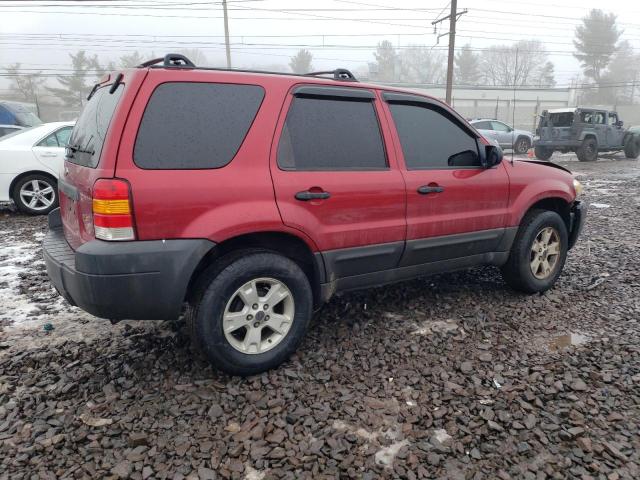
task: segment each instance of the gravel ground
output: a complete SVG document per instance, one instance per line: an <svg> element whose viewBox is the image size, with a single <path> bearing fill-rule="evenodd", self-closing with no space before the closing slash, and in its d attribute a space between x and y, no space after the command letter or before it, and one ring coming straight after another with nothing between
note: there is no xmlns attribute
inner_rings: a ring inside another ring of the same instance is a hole
<svg viewBox="0 0 640 480"><path fill-rule="evenodd" d="M17 215L6 204L0 211L0 478L163 478L181 479L356 478L543 479L547 478L614 479L640 477L640 259L639 252L640 168L638 161L606 159L583 165L564 157L559 160L573 170L586 186L586 201L592 205L583 237L570 254L564 273L555 288L543 295L524 296L508 291L494 268L476 269L336 297L316 314L307 338L295 357L275 371L245 379L223 376L193 354L182 322L123 322L114 326L67 305L49 286L39 247L46 220Z"/></svg>

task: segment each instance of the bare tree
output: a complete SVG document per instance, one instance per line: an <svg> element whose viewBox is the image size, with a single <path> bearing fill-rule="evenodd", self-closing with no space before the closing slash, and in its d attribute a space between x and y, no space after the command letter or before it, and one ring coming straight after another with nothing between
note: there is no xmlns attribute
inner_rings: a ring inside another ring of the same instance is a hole
<svg viewBox="0 0 640 480"><path fill-rule="evenodd" d="M481 58L482 71L486 83L495 86L541 86L546 83L554 85L552 63L548 61L548 54L541 41L535 40L523 40L511 45L498 45L492 46L482 53Z"/></svg>
<svg viewBox="0 0 640 480"><path fill-rule="evenodd" d="M38 95L42 88L46 80L41 71L29 73L21 72L21 63L16 63L11 65L6 69L11 83L9 87L16 99L28 102L37 103Z"/></svg>
<svg viewBox="0 0 640 480"><path fill-rule="evenodd" d="M291 70L295 73L302 74L311 72L313 70L312 65L312 55L307 49L302 49L297 52L295 56L291 57L289 64Z"/></svg>
<svg viewBox="0 0 640 480"><path fill-rule="evenodd" d="M429 48L422 46L409 46L401 51L398 57L397 62L399 66L399 80L405 82L411 83L432 84L438 84L444 82L445 78L446 59L440 52L436 52Z"/></svg>
<svg viewBox="0 0 640 480"><path fill-rule="evenodd" d="M177 53L179 53L185 56L190 60L197 66L204 66L208 65L208 59L202 51L198 49L184 49Z"/></svg>
<svg viewBox="0 0 640 480"><path fill-rule="evenodd" d="M610 62L607 71L601 74L599 88L595 91L592 100L603 103L632 103L634 94L636 90L633 85L637 79L638 66L640 62L640 55L636 54L631 44L625 40L619 44L616 52Z"/></svg>

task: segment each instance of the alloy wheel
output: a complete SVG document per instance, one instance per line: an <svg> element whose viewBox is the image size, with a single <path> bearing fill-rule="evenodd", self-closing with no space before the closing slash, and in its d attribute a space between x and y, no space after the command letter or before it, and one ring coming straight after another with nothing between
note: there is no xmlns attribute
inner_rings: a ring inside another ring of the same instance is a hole
<svg viewBox="0 0 640 480"><path fill-rule="evenodd" d="M530 267L533 274L538 280L544 280L554 273L559 261L561 248L560 236L557 230L552 227L546 227L538 232L533 242L530 253Z"/></svg>
<svg viewBox="0 0 640 480"><path fill-rule="evenodd" d="M282 341L290 330L295 315L295 305L293 295L286 285L280 281L272 278L257 278L247 282L235 291L227 303L223 316L223 330L226 339L233 348L245 354L259 354L264 353L272 349Z"/></svg>
<svg viewBox="0 0 640 480"><path fill-rule="evenodd" d="M34 179L22 185L19 192L20 198L24 205L35 211L42 211L48 209L55 201L55 191L52 185L45 181L44 180Z"/></svg>

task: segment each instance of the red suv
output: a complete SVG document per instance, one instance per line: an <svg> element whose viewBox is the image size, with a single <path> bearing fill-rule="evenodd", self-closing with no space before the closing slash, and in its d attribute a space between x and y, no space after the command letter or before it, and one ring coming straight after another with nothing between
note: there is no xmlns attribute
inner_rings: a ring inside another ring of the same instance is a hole
<svg viewBox="0 0 640 480"><path fill-rule="evenodd" d="M528 161L503 162L501 149L492 145L445 103L413 92L357 82L347 70L305 75L294 75L198 68L181 55L168 56L109 76L94 89L72 133L63 172L59 180L60 208L51 213L43 251L52 283L68 301L97 316L112 319L176 319L185 311L195 339L211 362L229 373L247 375L277 366L295 350L305 333L313 310L339 291L370 287L429 274L483 265L499 266L508 285L523 292L542 292L554 285L585 220L585 208L576 198L582 189L567 170L551 163Z"/></svg>

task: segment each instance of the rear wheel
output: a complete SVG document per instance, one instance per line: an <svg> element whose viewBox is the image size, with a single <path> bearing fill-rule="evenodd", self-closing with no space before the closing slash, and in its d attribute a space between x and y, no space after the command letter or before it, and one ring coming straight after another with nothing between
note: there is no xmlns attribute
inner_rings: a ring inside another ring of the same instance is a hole
<svg viewBox="0 0 640 480"><path fill-rule="evenodd" d="M14 187L12 197L18 209L25 213L33 215L42 215L47 214L52 210L58 206L58 199L57 182L51 177L41 174L32 174L24 177L17 182Z"/></svg>
<svg viewBox="0 0 640 480"><path fill-rule="evenodd" d="M513 289L527 293L543 292L552 287L560 275L566 259L568 244L568 235L566 225L560 216L556 212L544 210L532 210L524 218L518 231L507 262L501 269L502 276L507 284Z"/></svg>
<svg viewBox="0 0 640 480"><path fill-rule="evenodd" d="M634 136L628 138L626 142L625 141L624 151L626 158L631 159L636 159L640 154L640 137Z"/></svg>
<svg viewBox="0 0 640 480"><path fill-rule="evenodd" d="M514 150L516 154L526 154L530 147L531 147L531 143L529 139L526 137L519 137L516 141L514 145Z"/></svg>
<svg viewBox="0 0 640 480"><path fill-rule="evenodd" d="M598 148L597 142L595 138L591 137L584 139L581 145L576 152L578 157L579 161L586 162L591 162L597 160Z"/></svg>
<svg viewBox="0 0 640 480"><path fill-rule="evenodd" d="M553 150L549 148L540 146L536 146L534 150L535 156L539 159L545 161L549 160L553 154Z"/></svg>
<svg viewBox="0 0 640 480"><path fill-rule="evenodd" d="M276 367L284 361L295 351L305 334L311 317L313 303L311 286L306 275L295 262L278 254L267 252L249 253L245 256L237 257L221 269L214 267L205 273L200 294L196 295L189 313L194 341L212 364L225 372L236 375L252 375Z"/></svg>

